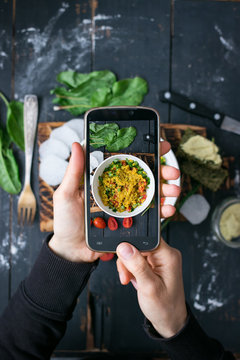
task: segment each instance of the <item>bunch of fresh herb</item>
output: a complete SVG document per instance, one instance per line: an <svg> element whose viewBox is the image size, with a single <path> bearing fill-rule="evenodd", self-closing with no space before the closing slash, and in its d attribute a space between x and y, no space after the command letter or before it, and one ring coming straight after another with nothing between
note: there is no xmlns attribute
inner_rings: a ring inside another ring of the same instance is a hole
<svg viewBox="0 0 240 360"><path fill-rule="evenodd" d="M119 127L116 123L102 124L91 123L89 129L90 127L90 145L95 148L98 148L105 145L107 151L114 152L118 151L127 147L132 143L135 138L137 133L136 128L131 126L129 127L119 129Z"/></svg>
<svg viewBox="0 0 240 360"><path fill-rule="evenodd" d="M57 77L58 82L64 85L51 90L51 94L55 94L56 98L53 99L53 103L59 106L54 106L54 110L66 110L76 116L81 114L94 107L113 106L132 106L139 105L142 101L148 90L147 82L143 79L139 77L117 81L114 73L108 70L103 71L96 71L85 74L72 71L61 72Z"/></svg>
<svg viewBox="0 0 240 360"><path fill-rule="evenodd" d="M21 183L19 177L19 172L17 163L12 150L11 143L14 142L20 149L24 150L24 136L23 113L23 103L16 101L8 102L5 96L0 92L0 97L6 105L7 111L6 129L0 128L0 186L7 192L12 194L16 194L20 192L21 188Z"/></svg>

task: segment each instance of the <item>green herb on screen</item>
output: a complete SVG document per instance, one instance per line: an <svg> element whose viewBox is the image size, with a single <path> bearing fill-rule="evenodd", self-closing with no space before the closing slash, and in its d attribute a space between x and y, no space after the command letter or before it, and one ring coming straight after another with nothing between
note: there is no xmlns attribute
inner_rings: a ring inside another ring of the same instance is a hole
<svg viewBox="0 0 240 360"><path fill-rule="evenodd" d="M98 148L105 145L107 151L115 152L128 147L135 139L137 133L136 128L131 126L129 127L119 129L119 127L116 123L102 124L91 123L89 129L90 127L90 145L95 148Z"/></svg>

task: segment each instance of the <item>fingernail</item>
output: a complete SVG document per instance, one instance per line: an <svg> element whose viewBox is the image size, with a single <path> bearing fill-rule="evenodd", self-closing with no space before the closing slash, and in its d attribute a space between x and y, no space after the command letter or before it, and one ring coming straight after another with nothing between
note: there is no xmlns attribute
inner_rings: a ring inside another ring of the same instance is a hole
<svg viewBox="0 0 240 360"><path fill-rule="evenodd" d="M125 244L120 244L117 249L122 258L124 258L126 260L130 259L133 255L133 253L134 253L132 248L129 244L123 243Z"/></svg>

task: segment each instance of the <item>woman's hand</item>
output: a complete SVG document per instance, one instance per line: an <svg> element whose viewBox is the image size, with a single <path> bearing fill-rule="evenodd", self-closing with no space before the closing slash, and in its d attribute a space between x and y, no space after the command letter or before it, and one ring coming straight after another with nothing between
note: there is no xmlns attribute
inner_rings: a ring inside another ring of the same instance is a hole
<svg viewBox="0 0 240 360"><path fill-rule="evenodd" d="M54 209L54 234L49 243L49 247L58 255L68 260L78 262L92 262L99 258L103 253L92 252L86 245L85 236L84 213L84 193L83 188L80 184L83 178L85 162L85 156L82 148L79 143L73 143L72 148L72 152L68 167L63 180L61 184L55 192L53 197Z"/></svg>
<svg viewBox="0 0 240 360"><path fill-rule="evenodd" d="M137 291L138 300L141 310L159 334L167 339L180 331L186 322L187 314L182 276L182 270L181 255L179 251L167 245L162 238L160 245L155 251L142 254L133 246L127 243L122 243L118 246L117 251L118 258L117 262L117 266L121 283L125 285L131 281Z"/></svg>

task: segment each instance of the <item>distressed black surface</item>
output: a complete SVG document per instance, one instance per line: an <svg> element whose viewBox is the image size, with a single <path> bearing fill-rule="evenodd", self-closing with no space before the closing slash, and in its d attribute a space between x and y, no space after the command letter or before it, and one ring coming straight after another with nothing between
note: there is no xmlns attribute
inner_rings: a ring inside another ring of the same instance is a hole
<svg viewBox="0 0 240 360"><path fill-rule="evenodd" d="M239 95L240 75L239 61L240 49L239 30L240 4L236 2L161 0L108 0L90 1L76 0L63 2L59 0L51 1L9 0L0 4L0 65L0 88L10 99L12 86L12 95L22 100L26 93L34 93L39 97L40 110L39 121L63 121L72 118L67 112L53 112L49 92L56 84L55 77L59 72L70 68L85 72L93 70L111 69L121 78L139 75L149 82L149 92L144 101L144 105L154 107L159 111L162 122L184 123L206 126L209 138L214 136L224 155L240 156L239 137L216 128L209 120L194 116L159 101L159 92L169 88L188 96L229 115L240 119ZM183 272L186 296L196 316L209 334L221 340L225 347L240 352L238 336L240 330L239 289L239 252L225 247L214 240L210 232L210 217L198 227L185 223L173 223L168 227L167 240L183 252ZM160 349L145 336L141 326L143 317L137 305L136 293L132 285L121 287L114 260L108 263L101 263L91 278L89 286L82 295L64 338L57 348L56 355L74 356L86 348L87 297L90 292L90 304L93 320L93 334L96 348L120 353L151 354L159 355ZM9 294L13 293L21 280L27 275L38 253L45 235L39 232L39 216L38 211L33 227L21 229L17 224L17 196L12 197L0 190L0 214L1 254L7 261L7 267L0 267L0 311L5 307ZM34 154L32 182L34 191L38 195L37 146ZM206 193L207 198L213 207L226 193L219 192L214 195ZM24 160L22 151L15 150L20 166L22 179L24 171ZM225 303L213 308L208 299L216 301ZM1 102L0 112L2 124L4 112ZM12 25L13 9L16 13L16 18ZM14 36L14 46L12 54L12 29ZM8 57L1 55L3 50Z"/></svg>
<svg viewBox="0 0 240 360"><path fill-rule="evenodd" d="M9 228L10 224L11 202L11 196L5 192L0 187L0 290L0 305L2 310L7 305L9 294L10 268L11 264L10 245L10 233ZM11 65L12 59L11 55L12 39L12 25L11 23L12 3L4 3L0 8L0 81L0 91L9 99L11 96ZM5 128L6 114L6 107L2 100L0 100L0 126ZM8 19L5 14L9 14L10 18Z"/></svg>
<svg viewBox="0 0 240 360"><path fill-rule="evenodd" d="M240 71L238 66L240 50L240 43L238 35L240 8L240 4L231 2L183 1L176 1L174 7L174 32L172 48L172 90L179 92L212 108L236 118L240 119L240 109L238 99L238 89L240 85ZM215 194L205 193L212 207L208 219L198 226L193 226L188 223L181 224L177 223L171 224L169 234L170 244L180 249L183 255L183 269L186 295L194 313L208 334L219 339L225 347L239 352L239 344L238 335L240 328L239 306L240 292L238 284L240 279L239 258L239 251L226 247L215 240L211 232L210 218L216 204L231 193L219 191ZM186 123L207 127L208 138L214 137L217 145L221 148L222 155L240 157L240 136L219 129L212 124L210 120L189 114L171 105L171 122L176 123ZM214 304L208 303L213 300ZM218 307L218 303L223 305Z"/></svg>

